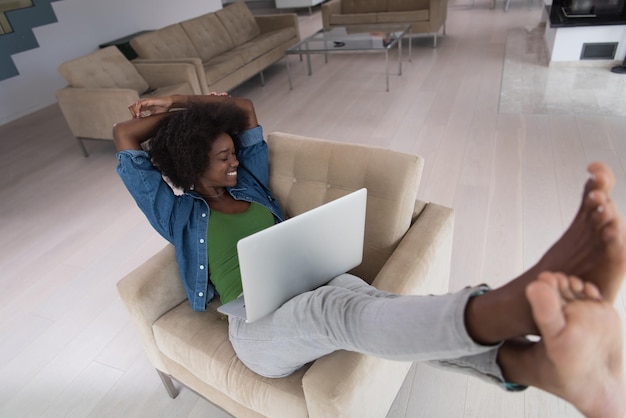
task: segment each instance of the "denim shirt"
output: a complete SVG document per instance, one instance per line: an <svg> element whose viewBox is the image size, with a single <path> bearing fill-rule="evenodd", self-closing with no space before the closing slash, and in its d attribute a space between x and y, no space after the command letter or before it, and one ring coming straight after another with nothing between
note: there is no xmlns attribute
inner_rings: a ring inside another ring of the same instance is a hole
<svg viewBox="0 0 626 418"><path fill-rule="evenodd" d="M117 153L118 164L117 172L137 204L156 231L174 246L179 270L188 298L194 311L203 311L215 295L215 289L209 279L207 237L210 210L208 205L200 195L192 191L177 195L163 179L159 170L153 165L148 152L135 150L127 150ZM268 150L263 134L261 126L240 133L241 146L237 155L239 162L237 174L237 186L227 189L234 199L258 203L268 208L274 216L276 222L282 222L284 218L278 203L269 189Z"/></svg>

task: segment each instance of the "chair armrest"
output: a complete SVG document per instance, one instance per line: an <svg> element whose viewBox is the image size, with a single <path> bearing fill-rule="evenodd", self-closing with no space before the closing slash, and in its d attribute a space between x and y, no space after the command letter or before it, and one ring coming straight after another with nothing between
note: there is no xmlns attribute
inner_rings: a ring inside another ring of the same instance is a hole
<svg viewBox="0 0 626 418"><path fill-rule="evenodd" d="M128 105L138 100L139 96L136 90L130 89L100 88L76 88L68 86L56 91L56 97L65 118L74 136L81 138L108 139L113 139L112 130L115 123L130 119L131 115L128 110Z"/></svg>
<svg viewBox="0 0 626 418"><path fill-rule="evenodd" d="M294 13L288 13L284 14L275 14L254 16L261 33L267 33L275 30L292 27L295 28L299 39L300 35L299 28L299 23L297 15Z"/></svg>
<svg viewBox="0 0 626 418"><path fill-rule="evenodd" d="M401 294L440 294L448 291L454 226L454 211L449 208L428 202L414 219L411 226L396 249L391 255L376 277L372 284L379 289Z"/></svg>
<svg viewBox="0 0 626 418"><path fill-rule="evenodd" d="M330 16L334 14L341 14L341 0L332 0L321 5L322 14L323 28L327 30L331 27Z"/></svg>
<svg viewBox="0 0 626 418"><path fill-rule="evenodd" d="M205 71L201 59L196 57L191 57L187 58L157 59L146 59L138 58L133 60L132 63L139 69L138 65L145 70L144 64L151 64L157 67L162 65L164 69L163 71L170 71L169 65L174 64L180 65L185 64L191 65L195 70L195 76L198 82L192 83L190 81L190 85L196 92L196 88L199 88L200 94L205 94L209 93L208 84ZM188 80L182 80L178 82L183 82ZM150 70L153 72L157 70ZM188 68L186 71L190 71Z"/></svg>
<svg viewBox="0 0 626 418"><path fill-rule="evenodd" d="M164 372L168 373L166 366L162 361L154 337L152 326L158 319L175 307L187 301L185 291L179 273L173 246L168 244L167 246L122 279L117 284L118 292L131 317L133 323L138 331L149 358L155 368Z"/></svg>
<svg viewBox="0 0 626 418"><path fill-rule="evenodd" d="M176 62L158 63L142 61L137 61L133 63L141 75L147 82L151 89L155 89L187 82L195 94L202 94L202 90L200 86L199 79L195 65L187 62Z"/></svg>
<svg viewBox="0 0 626 418"><path fill-rule="evenodd" d="M303 378L303 387L310 417L378 417L386 415L408 373L411 363L386 360L351 352L339 351L318 360L312 365ZM406 294L420 294L443 293L448 290L453 231L454 215L452 209L428 203L419 214L397 248L377 276L373 284L377 287L388 291Z"/></svg>

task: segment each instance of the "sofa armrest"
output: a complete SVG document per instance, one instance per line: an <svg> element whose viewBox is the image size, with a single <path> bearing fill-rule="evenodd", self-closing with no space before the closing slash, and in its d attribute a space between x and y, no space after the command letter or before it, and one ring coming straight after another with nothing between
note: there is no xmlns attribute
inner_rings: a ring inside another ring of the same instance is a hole
<svg viewBox="0 0 626 418"><path fill-rule="evenodd" d="M187 82L195 94L202 94L200 83L196 68L193 63L185 62L176 62L158 63L142 61L137 61L133 63L141 75L147 82L152 90L153 89Z"/></svg>
<svg viewBox="0 0 626 418"><path fill-rule="evenodd" d="M168 244L167 246L122 279L117 284L118 292L130 315L132 321L138 331L149 358L155 368L164 372L168 373L166 366L162 361L154 337L152 326L158 319L175 307L187 301L185 291L179 273L173 246Z"/></svg>
<svg viewBox="0 0 626 418"><path fill-rule="evenodd" d="M447 17L448 0L430 0L430 4L429 13L431 23L431 27L434 31L438 31L441 26L445 24Z"/></svg>
<svg viewBox="0 0 626 418"><path fill-rule="evenodd" d="M331 26L330 21L330 16L334 14L341 14L341 0L331 0L327 2L322 4L321 8L322 12L322 16L323 28L326 30L330 29Z"/></svg>
<svg viewBox="0 0 626 418"><path fill-rule="evenodd" d="M156 59L146 59L138 58L133 60L132 62L137 68L141 67L145 69L144 65L149 64L156 66L163 66L164 69L161 71L168 72L172 69L169 66L174 64L179 65L185 65L183 64L191 65L194 69L197 82L189 84L194 90L195 92L198 87L200 94L205 94L209 93L208 84L205 71L201 59L194 57L188 58ZM188 67L184 70L192 72ZM151 72L157 71L156 69L152 69ZM186 80L181 80L180 82L188 81Z"/></svg>
<svg viewBox="0 0 626 418"><path fill-rule="evenodd" d="M115 123L130 119L131 115L128 111L128 105L140 99L137 91L130 89L98 88L76 88L68 86L56 91L56 97L63 114L74 136L81 138L106 139L113 139L112 130Z"/></svg>
<svg viewBox="0 0 626 418"><path fill-rule="evenodd" d="M310 417L376 417L385 416L394 400L412 363L392 361L345 351L339 351L318 360L312 365L303 378L303 387ZM377 287L388 291L406 294L420 294L445 293L448 289L454 218L452 209L428 203L424 208L387 262L380 271L373 284Z"/></svg>
<svg viewBox="0 0 626 418"><path fill-rule="evenodd" d="M288 13L284 14L275 14L254 16L261 33L266 33L280 29L292 27L296 29L296 33L300 36L299 29L299 23L297 15L294 13Z"/></svg>

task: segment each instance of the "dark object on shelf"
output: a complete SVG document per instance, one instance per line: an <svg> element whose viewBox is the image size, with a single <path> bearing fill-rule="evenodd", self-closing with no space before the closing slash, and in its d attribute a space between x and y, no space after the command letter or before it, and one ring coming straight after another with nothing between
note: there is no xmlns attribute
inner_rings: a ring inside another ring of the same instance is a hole
<svg viewBox="0 0 626 418"><path fill-rule="evenodd" d="M137 58L137 54L130 45L130 41L134 38L142 34L150 32L150 30L146 30L131 34L121 38L99 45L99 48L105 48L109 46L115 45L123 54L128 60L132 60Z"/></svg>

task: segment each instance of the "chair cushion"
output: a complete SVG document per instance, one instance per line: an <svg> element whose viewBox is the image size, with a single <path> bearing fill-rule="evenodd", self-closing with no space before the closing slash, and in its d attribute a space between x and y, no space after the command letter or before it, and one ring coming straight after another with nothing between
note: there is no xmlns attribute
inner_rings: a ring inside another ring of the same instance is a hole
<svg viewBox="0 0 626 418"><path fill-rule="evenodd" d="M111 46L61 64L59 68L59 73L63 76L70 86L80 88L125 88L135 90L139 94L148 90L149 85L141 76L132 63L128 61L116 46Z"/></svg>
<svg viewBox="0 0 626 418"><path fill-rule="evenodd" d="M225 28L215 13L209 13L180 23L199 54L202 61L206 61L234 47L234 44Z"/></svg>
<svg viewBox="0 0 626 418"><path fill-rule="evenodd" d="M342 14L357 14L368 13L383 12L387 11L387 0L341 0L341 8Z"/></svg>
<svg viewBox="0 0 626 418"><path fill-rule="evenodd" d="M130 45L136 52L140 58L155 59L185 58L200 57L197 51L181 25L177 23L139 36L134 38L130 41Z"/></svg>
<svg viewBox="0 0 626 418"><path fill-rule="evenodd" d="M301 380L308 366L287 377L278 379L264 378L249 370L237 357L228 338L228 321L212 311L201 312L193 312L188 302L183 302L156 321L153 326L156 343L162 353L170 359L183 366L202 381L218 389L239 403L268 417L308 417Z"/></svg>
<svg viewBox="0 0 626 418"><path fill-rule="evenodd" d="M260 34L260 29L254 17L245 3L241 1L231 4L216 12L215 13L226 29L234 43L235 46L241 45L251 40Z"/></svg>

